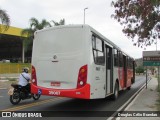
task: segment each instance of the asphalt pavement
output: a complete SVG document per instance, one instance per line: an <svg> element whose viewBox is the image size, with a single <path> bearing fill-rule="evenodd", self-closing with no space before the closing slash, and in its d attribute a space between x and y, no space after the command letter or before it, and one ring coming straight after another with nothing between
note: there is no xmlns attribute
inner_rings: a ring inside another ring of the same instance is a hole
<svg viewBox="0 0 160 120"><path fill-rule="evenodd" d="M120 95L118 99L119 100L113 101L109 99L91 100L90 101L82 100L67 98L57 99L57 97L54 97L42 96L38 102L33 102L33 100L25 100L15 107L9 103L9 97L6 96L6 93L7 89L3 89L0 90L0 99L1 103L0 104L0 108L1 110L8 109L8 110L13 109L20 111L69 111L85 111L83 110L90 111L113 111L118 110L118 108L122 106L145 82L145 80L144 76L138 76L137 78L136 76L136 81L133 85L129 91L127 90L120 92ZM129 106L125 111L149 111L153 111L152 110L156 111L155 102L158 97L156 92L156 88L157 82L155 78L152 78L148 85L148 89L144 89ZM152 119L151 117L124 117L119 117L115 119L127 120L125 119L133 120L142 119L144 118L144 120L148 119ZM98 117L87 117L84 119L94 120L100 120L102 119L105 120L109 118L105 117L100 117L96 116ZM53 117L57 120L62 119L66 120L66 117L57 117L59 118ZM147 97L149 97L150 98L149 103L146 101ZM83 116L82 118L76 117L76 119L83 119L85 118ZM159 118L155 117L153 119L155 120L159 120ZM7 87L3 85L2 88L6 87L5 88ZM48 118L46 119L52 119L52 117ZM71 118L67 117L68 120ZM70 119L75 119L75 117L73 118ZM149 110L147 109L145 108L149 108Z"/></svg>

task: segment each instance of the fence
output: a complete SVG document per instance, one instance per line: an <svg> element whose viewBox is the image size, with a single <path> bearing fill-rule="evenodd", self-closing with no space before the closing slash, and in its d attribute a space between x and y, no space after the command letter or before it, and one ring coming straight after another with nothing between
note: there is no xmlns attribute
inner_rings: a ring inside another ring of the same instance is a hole
<svg viewBox="0 0 160 120"><path fill-rule="evenodd" d="M21 63L0 63L0 74L6 74L10 73L8 74L13 73L21 73L22 72L22 68L24 67L28 67L30 69L29 73L31 70L31 64L29 63L23 63L25 64Z"/></svg>

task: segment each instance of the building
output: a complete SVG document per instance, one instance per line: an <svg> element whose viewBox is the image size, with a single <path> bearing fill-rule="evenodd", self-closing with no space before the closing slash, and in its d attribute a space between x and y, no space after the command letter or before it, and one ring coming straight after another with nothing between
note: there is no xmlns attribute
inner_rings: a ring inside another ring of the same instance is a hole
<svg viewBox="0 0 160 120"><path fill-rule="evenodd" d="M0 61L5 61L7 60L11 62L21 62L25 61L26 62L30 62L31 60L31 55L32 51L31 49L26 52L24 52L23 41L27 36L28 35L25 35L21 36L21 33L22 29L20 28L18 28L10 26L8 30L6 31L4 31L4 26L2 25L0 25ZM24 57L25 55L25 59Z"/></svg>

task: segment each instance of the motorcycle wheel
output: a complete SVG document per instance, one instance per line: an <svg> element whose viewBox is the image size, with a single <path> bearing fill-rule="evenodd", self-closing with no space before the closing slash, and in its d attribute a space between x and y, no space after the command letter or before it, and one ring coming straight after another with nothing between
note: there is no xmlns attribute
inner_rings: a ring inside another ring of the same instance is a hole
<svg viewBox="0 0 160 120"><path fill-rule="evenodd" d="M13 95L10 95L10 102L14 105L18 104L21 100L19 92L14 92Z"/></svg>
<svg viewBox="0 0 160 120"><path fill-rule="evenodd" d="M37 94L33 94L33 98L34 100L38 100L39 99L41 95Z"/></svg>

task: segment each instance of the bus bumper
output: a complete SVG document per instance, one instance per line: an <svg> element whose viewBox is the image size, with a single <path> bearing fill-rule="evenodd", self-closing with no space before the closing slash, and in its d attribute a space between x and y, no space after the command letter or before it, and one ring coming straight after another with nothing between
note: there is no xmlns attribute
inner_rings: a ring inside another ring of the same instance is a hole
<svg viewBox="0 0 160 120"><path fill-rule="evenodd" d="M76 89L67 89L61 90L63 89L56 89L48 88L37 86L33 84L31 84L31 93L36 94L38 94L52 96L66 97L75 98L86 99L90 99L90 85L88 84L87 83L84 87Z"/></svg>

